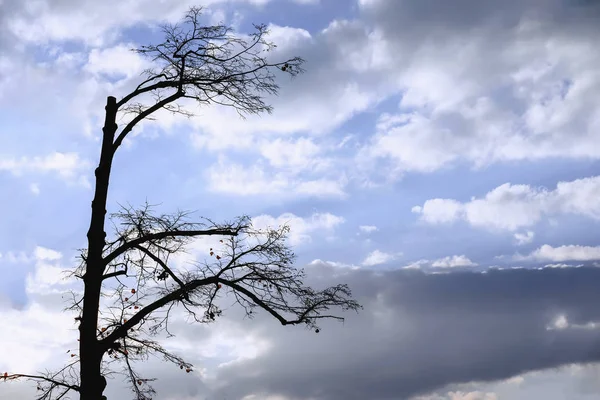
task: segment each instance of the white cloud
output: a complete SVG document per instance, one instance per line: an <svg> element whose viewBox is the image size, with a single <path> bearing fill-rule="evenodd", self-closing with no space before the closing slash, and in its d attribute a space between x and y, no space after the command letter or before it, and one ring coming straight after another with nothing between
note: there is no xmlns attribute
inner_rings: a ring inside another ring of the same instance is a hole
<svg viewBox="0 0 600 400"><path fill-rule="evenodd" d="M87 64L82 68L86 71L94 75L104 74L108 75L113 79L117 77L128 79L140 77L140 73L151 66L150 62L131 50L137 47L136 44L130 43L127 44L123 43L113 47L100 49L94 48L89 52Z"/></svg>
<svg viewBox="0 0 600 400"><path fill-rule="evenodd" d="M234 163L230 163L222 159L217 164L210 167L207 173L209 189L214 192L218 192L241 195L250 195L282 193L290 186L289 179L280 173L278 174L268 175L263 166L259 164L255 164L250 167L245 167L239 164Z"/></svg>
<svg viewBox="0 0 600 400"><path fill-rule="evenodd" d="M29 187L31 192L36 195L39 195L40 193L40 191L39 184L35 183L31 183Z"/></svg>
<svg viewBox="0 0 600 400"><path fill-rule="evenodd" d="M552 264L547 264L542 267L543 268L578 268L582 266L582 264L578 265L574 265L562 263L556 263Z"/></svg>
<svg viewBox="0 0 600 400"><path fill-rule="evenodd" d="M397 254L387 253L376 249L367 255L363 261L362 260L362 265L367 267L372 266L388 263L388 262L392 261L401 255L403 253L395 253Z"/></svg>
<svg viewBox="0 0 600 400"><path fill-rule="evenodd" d="M495 393L475 391L476 392L470 392L466 393L462 392L452 392L448 393L450 400L497 400L498 396Z"/></svg>
<svg viewBox="0 0 600 400"><path fill-rule="evenodd" d="M342 178L338 180L322 179L310 180L296 183L298 184L295 189L296 193L316 197L326 197L342 199L346 198L347 194L344 189L347 183L346 179Z"/></svg>
<svg viewBox="0 0 600 400"><path fill-rule="evenodd" d="M506 183L497 187L488 193L482 198L474 198L467 202L462 203L452 199L434 199L428 200L421 206L412 207L413 212L419 213L422 221L433 224L440 223L450 223L460 219L466 220L471 226L512 231L535 225L544 216L548 217L559 214L576 214L585 216L593 219L600 220L600 202L591 200L600 198L600 175L567 182L558 182L556 189L551 191L544 188L536 188L529 185L514 185Z"/></svg>
<svg viewBox="0 0 600 400"><path fill-rule="evenodd" d="M20 372L35 372L43 367L52 368L56 363L68 362L68 355L64 354L68 346L76 349L76 331L72 315L61 311L60 303L55 303L51 305L54 309L47 308L41 304L34 303L21 310L2 307L0 313L3 323L3 327L0 331L0 350L3 356L0 366L3 371ZM40 327L43 327L44 334L40 336ZM64 357L61 361L60 359L61 352Z"/></svg>
<svg viewBox="0 0 600 400"><path fill-rule="evenodd" d="M600 246L594 246L566 245L555 247L545 244L525 257L520 256L516 256L517 259L530 259L544 261L562 262L565 261L589 261L600 260Z"/></svg>
<svg viewBox="0 0 600 400"><path fill-rule="evenodd" d="M532 242L535 235L533 231L526 231L528 232L520 233L515 233L514 236L517 242L517 245L524 245Z"/></svg>
<svg viewBox="0 0 600 400"><path fill-rule="evenodd" d="M356 269L360 268L359 266L352 264L348 264L340 262L332 261L327 261L319 259L315 259L308 264L312 266L321 265L325 265L333 267L341 268L345 268Z"/></svg>
<svg viewBox="0 0 600 400"><path fill-rule="evenodd" d="M387 82L383 82L374 77L367 69L364 74L358 74L342 59L339 53L354 52L356 47L361 48L353 58L360 61L365 60L365 51L371 52L371 46L367 46L370 39L365 36L365 27L359 22L333 21L328 28L314 35L303 29L286 26L269 25L270 34L269 39L278 44L277 48L271 55L279 59L300 55L312 64L305 73L293 80L282 79L277 82L282 86L277 97L266 96L266 101L277 105L271 115L250 116L245 120L241 120L234 110L221 107L212 107L202 111L203 117L191 121L198 130L191 136L195 146L212 149L232 147L250 149L260 138L298 134L320 137L327 134L358 113L366 110L394 92L394 88ZM315 64L312 60L319 60Z"/></svg>
<svg viewBox="0 0 600 400"><path fill-rule="evenodd" d="M421 260L416 261L402 267L402 269L414 269L418 270L429 264L429 260L425 259L421 259Z"/></svg>
<svg viewBox="0 0 600 400"><path fill-rule="evenodd" d="M449 256L436 260L431 264L433 267L444 268L464 267L477 266L477 263L472 262L471 260L464 255L456 255L452 256Z"/></svg>
<svg viewBox="0 0 600 400"><path fill-rule="evenodd" d="M360 227L359 225L359 230L364 233L368 234L374 232L378 230L377 226L371 225L361 225Z"/></svg>
<svg viewBox="0 0 600 400"><path fill-rule="evenodd" d="M35 259L34 258L29 256L26 252L21 251L17 252L13 251L9 251L5 254L5 258L8 262L13 263L27 263L31 262Z"/></svg>
<svg viewBox="0 0 600 400"><path fill-rule="evenodd" d="M91 165L88 161L81 159L79 155L75 153L67 153L55 152L42 157L37 156L32 157L23 156L19 158L11 157L0 158L0 171L7 171L16 176L20 176L27 173L54 173L67 181L76 182L85 186L90 185L83 173Z"/></svg>
<svg viewBox="0 0 600 400"><path fill-rule="evenodd" d="M583 31L552 29L548 19L521 18L515 30L498 30L499 26L477 26L478 35L472 35L470 30L446 25L453 17L443 22L438 19L442 12L410 17L412 12L421 12L427 7L407 6L408 11L385 2L373 2L362 10L375 21L381 47L388 47L388 67L378 71L381 79L389 79L404 89L398 112L381 114L375 135L361 156L388 160L390 168L402 171L432 172L464 160L476 168L495 163L516 160L534 160L552 158L600 159L600 141L596 133L600 127L600 112L589 103L600 90L600 77L594 71L600 57L592 51L594 44ZM417 27L412 21L426 20L421 26ZM436 39L437 34L445 36L443 42Z"/></svg>
<svg viewBox="0 0 600 400"><path fill-rule="evenodd" d="M346 197L345 187L348 180L343 176L337 178L314 178L297 176L297 171L281 170L267 170L263 163L259 162L249 166L244 166L221 158L218 163L211 166L206 173L209 189L214 192L245 196L256 195L278 195L284 197L297 195L340 198Z"/></svg>
<svg viewBox="0 0 600 400"><path fill-rule="evenodd" d="M421 214L420 219L426 222L434 224L439 223L448 223L456 220L461 210L461 204L455 200L447 199L432 199L426 201L423 206L415 206L410 210L414 213Z"/></svg>
<svg viewBox="0 0 600 400"><path fill-rule="evenodd" d="M8 27L12 32L23 40L34 43L46 43L50 41L56 41L81 40L87 44L99 46L116 40L120 35L120 30L143 22L148 23L163 21L176 22L190 6L197 5L198 1L190 0L179 1L175 5L161 2L157 3L149 0L137 1L123 1L111 0L100 2L85 0L76 4L48 2L38 2L28 3L20 10L14 13L8 22ZM222 3L218 0L204 0L203 5L209 5ZM248 3L264 4L267 0L249 0Z"/></svg>
<svg viewBox="0 0 600 400"><path fill-rule="evenodd" d="M291 140L284 140L280 138L270 141L264 141L260 146L260 151L263 157L265 157L273 167L281 168L286 167L303 170L313 167L318 167L318 164L323 164L323 161L315 157L321 152L320 147L314 143L313 139L302 137L295 141ZM326 167L326 164L320 168Z"/></svg>
<svg viewBox="0 0 600 400"><path fill-rule="evenodd" d="M38 260L44 260L53 261L58 260L62 258L62 253L58 252L58 251L38 246L37 245L34 251L34 257Z"/></svg>
<svg viewBox="0 0 600 400"><path fill-rule="evenodd" d="M490 392L474 391L470 392L456 391L447 392L445 395L436 394L412 397L410 400L498 400L498 396L494 393Z"/></svg>
<svg viewBox="0 0 600 400"><path fill-rule="evenodd" d="M260 215L252 218L253 225L260 229L269 227L274 228L287 224L290 228L289 240L291 245L297 245L312 241L312 236L330 232L345 221L345 218L328 213L315 213L308 218L303 218L290 213L284 213L277 217L266 215Z"/></svg>

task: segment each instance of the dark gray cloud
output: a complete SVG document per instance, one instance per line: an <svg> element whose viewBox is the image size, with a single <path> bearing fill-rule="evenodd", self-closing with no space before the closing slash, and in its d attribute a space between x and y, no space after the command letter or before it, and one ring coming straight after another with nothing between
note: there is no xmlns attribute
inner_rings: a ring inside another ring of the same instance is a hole
<svg viewBox="0 0 600 400"><path fill-rule="evenodd" d="M564 28L581 30L592 29L598 31L599 27L597 23L600 16L600 3L596 0L510 0L499 2L492 0L459 0L451 2L445 2L437 0L425 0L417 2L403 1L401 7L397 2L381 1L366 1L361 8L364 16L396 32L414 32L423 35L429 33L467 32L476 33L471 29L484 27L507 28L515 28L523 18L530 18L553 27L553 29Z"/></svg>
<svg viewBox="0 0 600 400"><path fill-rule="evenodd" d="M327 323L319 334L298 328L281 327L274 321L262 316L248 325L272 342L272 349L256 359L238 362L221 369L216 379L224 386L214 394L216 399L226 396L239 399L251 394L262 396L280 394L292 399L403 399L453 383L504 379L527 371L551 368L570 363L586 363L600 360L600 332L596 329L569 326L564 329L548 329L559 315L564 315L570 324L581 325L600 320L600 292L596 289L600 278L600 269L584 268L491 271L487 273L457 272L446 274L426 274L419 271L396 271L376 272L360 270L343 272L327 266L310 267L311 284L320 286L340 281L348 282L365 308L359 315L348 315L345 324Z"/></svg>

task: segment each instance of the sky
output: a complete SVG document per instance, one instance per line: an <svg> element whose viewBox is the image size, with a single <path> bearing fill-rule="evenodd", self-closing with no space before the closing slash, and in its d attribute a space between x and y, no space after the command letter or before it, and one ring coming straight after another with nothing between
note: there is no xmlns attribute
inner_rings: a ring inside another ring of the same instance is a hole
<svg viewBox="0 0 600 400"><path fill-rule="evenodd" d="M597 233L600 226L600 54L596 50L600 32L600 2L589 0L419 0L172 0L0 0L0 322L0 371L31 373L67 363L69 350L76 347L76 327L71 314L63 312L65 291L78 283L64 280L62 271L75 267L78 249L85 247L106 96L123 97L142 80L140 73L152 63L129 50L162 40L159 24L178 21L190 5L203 5L205 25L223 22L242 35L252 32L252 23L268 23L271 40L278 45L273 57L304 57L306 72L293 79L279 74L280 95L265 98L275 112L241 120L233 110L217 106L197 108L195 118L187 119L163 113L136 128L116 154L109 196L108 213L117 211L120 204L142 205L146 200L164 212L186 209L220 222L248 214L258 226L289 224L298 268L305 268L308 282L316 288L347 282L364 311L345 314L345 323L325 322L320 333L281 325L266 313L249 320L233 306L213 324L194 326L177 317L165 346L184 355L197 366L191 375L153 358L140 368L159 379L155 386L161 398L169 400L400 400L455 400L594 399L600 391L600 291L600 244ZM0 398L30 398L36 386L25 383L0 384ZM108 398L127 398L131 394L118 377L109 381ZM194 242L189 258L203 258L205 242Z"/></svg>

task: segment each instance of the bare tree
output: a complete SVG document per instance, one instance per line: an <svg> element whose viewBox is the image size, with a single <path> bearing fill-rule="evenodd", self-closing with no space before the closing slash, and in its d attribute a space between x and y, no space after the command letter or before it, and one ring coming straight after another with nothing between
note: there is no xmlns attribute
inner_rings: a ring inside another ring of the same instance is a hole
<svg viewBox="0 0 600 400"><path fill-rule="evenodd" d="M161 109L190 116L191 112L176 101L190 98L201 104L217 104L235 108L241 115L271 112L272 108L263 101L263 94L277 94L274 70L294 76L302 72L302 59L297 57L280 62L269 62L263 54L276 46L265 39L268 33L265 25L255 25L256 32L245 40L233 34L231 28L221 25L205 27L199 25L200 8L191 8L181 24L164 26L165 41L159 45L143 46L135 51L152 59L157 68L145 71L145 80L119 101L110 95L107 100L100 159L95 172L95 191L88 234L88 248L81 251L81 263L72 274L83 281L83 296L73 293L72 310L76 310L80 336L79 354L72 353L73 361L58 372L35 375L4 373L4 380L23 378L37 381L41 399L65 399L73 390L84 400L105 400L106 375L120 372L125 373L137 400L150 399L154 392L151 378L141 377L134 365L155 353L187 372L192 371L193 365L164 348L156 339L160 334L169 334L169 316L176 307L200 324L213 321L223 313L216 300L223 296L232 299L251 317L255 309L266 311L283 325L304 324L318 332L318 321L325 318L343 319L327 311L332 307L357 311L361 306L352 299L349 288L343 284L317 291L303 284L304 272L293 267L294 255L285 242L289 227L260 230L254 228L247 216L221 225L204 218L194 223L189 212L179 212L169 215L157 215L148 204L138 210L128 205L110 217L114 230L109 241L105 229L107 199L112 162L118 147L139 122L152 119L154 113ZM193 240L207 236L222 237L214 248L207 249L209 260L185 268L172 261L174 255L184 251ZM119 132L116 121L119 114L133 116ZM154 100L147 105L139 99L150 95Z"/></svg>

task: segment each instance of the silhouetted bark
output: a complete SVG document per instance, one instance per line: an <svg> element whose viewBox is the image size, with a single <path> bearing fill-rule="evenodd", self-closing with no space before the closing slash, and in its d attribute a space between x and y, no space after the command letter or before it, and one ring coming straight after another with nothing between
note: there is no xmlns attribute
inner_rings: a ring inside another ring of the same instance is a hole
<svg viewBox="0 0 600 400"><path fill-rule="evenodd" d="M114 237L107 243L106 209L112 164L116 151L136 125L161 109L186 115L192 115L175 102L180 99L191 98L202 104L216 104L233 107L241 114L271 112L271 106L264 103L262 95L278 92L272 70L279 70L294 76L301 72L302 59L296 57L282 62L270 63L260 54L275 47L264 39L267 32L265 25L257 25L249 43L233 35L230 28L221 26L199 27L200 8L192 8L187 14L183 25L164 26L165 42L154 46L143 46L135 51L153 59L157 69L145 71L146 79L133 91L119 100L109 95L107 100L100 159L95 172L95 188L86 250L81 253L81 265L73 272L84 284L83 298L75 298L71 309L78 312L80 343L78 359L56 374L36 375L5 375L4 380L25 378L39 381L40 399L60 399L70 391L78 391L82 400L102 400L107 376L119 364L128 378L137 399L150 399L154 392L150 383L155 379L142 377L135 371L135 363L146 359L152 352L190 373L193 365L169 351L152 338L164 332L170 335L168 323L171 310L178 305L199 324L214 321L222 312L216 301L222 293L234 299L251 318L254 308L266 311L283 325L304 324L318 332L318 320L325 318L343 319L327 311L333 307L356 311L361 307L352 299L349 288L343 284L318 291L303 285L304 272L293 267L294 255L285 243L288 230L286 226L262 231L252 227L250 218L243 217L229 223L217 224L207 219L191 223L189 213L180 212L170 215L155 215L149 205L138 210L128 207L111 216L115 223ZM197 237L222 236L218 247L207 249L211 261L184 269L172 264L169 257L182 251ZM118 113L134 115L119 132L116 121ZM154 100L150 105L137 100L150 93ZM79 374L73 373L73 368L79 362Z"/></svg>

